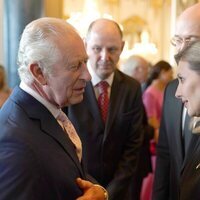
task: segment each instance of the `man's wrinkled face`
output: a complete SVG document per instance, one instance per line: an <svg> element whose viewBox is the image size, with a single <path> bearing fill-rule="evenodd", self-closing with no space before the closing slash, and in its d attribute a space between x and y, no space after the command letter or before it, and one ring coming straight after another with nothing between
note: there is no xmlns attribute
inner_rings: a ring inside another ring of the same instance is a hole
<svg viewBox="0 0 200 200"><path fill-rule="evenodd" d="M63 107L81 102L83 98L84 89L88 80L92 79L87 69L86 63L88 58L85 50L83 42L80 38L76 37L72 37L70 41L63 41L58 44L60 52L62 52L62 58L55 65L52 73L47 75L47 84L45 87L45 91L47 95L50 102L59 107Z"/></svg>

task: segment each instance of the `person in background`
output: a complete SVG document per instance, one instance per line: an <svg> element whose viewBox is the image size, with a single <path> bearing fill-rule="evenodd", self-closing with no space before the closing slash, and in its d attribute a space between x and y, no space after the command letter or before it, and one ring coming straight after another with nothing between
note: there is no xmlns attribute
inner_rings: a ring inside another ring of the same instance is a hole
<svg viewBox="0 0 200 200"><path fill-rule="evenodd" d="M0 66L0 109L4 103L9 96L11 92L11 90L8 86L6 80L6 75L4 67L1 65Z"/></svg>
<svg viewBox="0 0 200 200"><path fill-rule="evenodd" d="M148 122L154 129L154 138L155 139L151 140L150 147L152 161L153 173L149 174L145 181L144 186L144 191L143 195L145 200L151 199L153 183L155 167L156 157L156 146L158 138L158 133L160 125L160 119L161 119L163 100L164 92L166 85L173 79L173 75L172 66L167 62L162 60L158 62L151 68L147 82L147 88L143 94L143 100L147 114Z"/></svg>
<svg viewBox="0 0 200 200"><path fill-rule="evenodd" d="M187 128L185 111L188 111L184 107L181 101L178 100L175 96L175 94L178 83L177 78L167 86L165 93L164 100L163 111L160 129L159 134L159 140L157 146L157 158L153 191L153 200L157 200L180 199L180 189L182 186L182 180L186 173L182 173L187 171L187 166L189 166L189 158L186 162L186 159L195 154L196 154L194 148L198 143L198 139L195 135L191 135L191 138L182 140L182 136ZM200 2L184 10L177 19L175 34L171 41L174 46L177 53L183 49L193 41L199 40L200 36ZM189 141L193 141L186 152L184 143L189 143ZM196 173L199 171L194 167L192 172ZM194 198L186 198L189 199L199 199L199 194ZM192 187L185 188L187 193ZM199 189L194 192L195 195L199 190ZM200 177L196 176L196 181ZM182 195L182 200L185 199Z"/></svg>
<svg viewBox="0 0 200 200"><path fill-rule="evenodd" d="M172 66L167 62L162 60L158 62L151 68L147 81L147 88L144 93L143 96L143 100L147 114L149 124L154 127L155 131L155 133L159 133L158 132L160 125L161 114L163 101L164 91L166 86L173 78L173 73ZM155 134L155 140L157 143L157 134Z"/></svg>
<svg viewBox="0 0 200 200"><path fill-rule="evenodd" d="M21 81L20 85L16 87L0 111L0 125L1 129L0 136L0 199L3 200L13 199L18 200L76 200L90 199L93 200L104 200L108 199L106 190L90 177L84 169L82 161L82 147L81 142L73 126L67 117L61 110L62 107L78 103L83 100L83 94L86 84L91 78L86 66L88 57L82 40L74 28L63 20L54 18L41 18L32 22L25 27L20 41L18 55L18 70Z"/></svg>
<svg viewBox="0 0 200 200"><path fill-rule="evenodd" d="M123 35L119 26L115 21L101 18L93 22L89 27L87 35L85 39L85 45L88 56L88 68L92 77L91 82L88 82L86 86L83 101L79 104L68 107L68 114L77 129L83 144L84 157L90 174L95 177L98 182L106 188L109 194L109 200L127 200L132 199L129 195L129 187L131 187L131 180L136 174L139 153L141 146L143 134L142 129L142 119L143 113L141 89L140 84L135 80L118 70L117 65L124 46Z"/></svg>
<svg viewBox="0 0 200 200"><path fill-rule="evenodd" d="M180 193L179 198L182 200L192 199L195 200L199 199L200 195L200 173L199 175L200 165L199 157L200 151L200 39L199 41L191 43L179 52L175 57L176 61L178 65L177 69L178 85L175 95L183 104L186 109L189 116L193 117L190 123L190 127L192 132L194 136L193 139L191 132L188 132L189 136L185 137L190 139L189 147L193 149L186 154L186 162L184 167L182 170L182 176L180 184Z"/></svg>
<svg viewBox="0 0 200 200"><path fill-rule="evenodd" d="M149 62L142 57L137 55L132 55L126 60L122 68L122 71L126 74L136 79L136 80L140 82L142 90L143 93L146 88L146 83L149 71L151 66Z"/></svg>
<svg viewBox="0 0 200 200"><path fill-rule="evenodd" d="M143 116L143 124L144 136L141 150L140 151L139 163L137 168L137 172L135 178L133 178L132 186L132 199L136 200L140 200L141 193L143 180L148 174L152 172L151 160L150 147L150 140L153 139L154 135L154 128L150 125L148 124L148 120L146 115L145 108L142 110L144 111ZM142 88L145 84L148 76L148 73L150 65L145 59L140 56L136 55L132 55L127 59L122 68L122 71L126 74L136 79L140 84Z"/></svg>

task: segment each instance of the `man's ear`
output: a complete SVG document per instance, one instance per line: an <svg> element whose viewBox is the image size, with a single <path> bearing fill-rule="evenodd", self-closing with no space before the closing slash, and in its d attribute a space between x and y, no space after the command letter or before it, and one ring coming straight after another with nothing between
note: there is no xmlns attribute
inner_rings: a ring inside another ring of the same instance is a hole
<svg viewBox="0 0 200 200"><path fill-rule="evenodd" d="M85 48L86 50L87 46L87 41L85 36L83 39L83 40Z"/></svg>
<svg viewBox="0 0 200 200"><path fill-rule="evenodd" d="M122 41L121 53L123 51L125 43L125 41Z"/></svg>
<svg viewBox="0 0 200 200"><path fill-rule="evenodd" d="M31 72L35 80L42 85L46 85L47 82L45 77L41 69L38 65L37 63L32 63L34 64L30 64L29 69Z"/></svg>

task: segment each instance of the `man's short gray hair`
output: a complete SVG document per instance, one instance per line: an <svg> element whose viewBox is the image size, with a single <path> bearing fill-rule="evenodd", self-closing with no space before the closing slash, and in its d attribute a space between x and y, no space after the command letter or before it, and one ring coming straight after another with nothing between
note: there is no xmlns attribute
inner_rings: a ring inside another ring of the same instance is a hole
<svg viewBox="0 0 200 200"><path fill-rule="evenodd" d="M148 66L148 62L145 59L140 56L136 55L133 55L131 56L126 60L122 66L121 70L126 74L130 76L132 76L133 72L144 63L146 63Z"/></svg>

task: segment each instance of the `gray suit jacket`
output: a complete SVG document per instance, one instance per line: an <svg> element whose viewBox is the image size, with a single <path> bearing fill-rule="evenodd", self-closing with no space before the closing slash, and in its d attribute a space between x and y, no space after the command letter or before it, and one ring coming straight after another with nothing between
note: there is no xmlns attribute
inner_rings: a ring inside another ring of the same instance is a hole
<svg viewBox="0 0 200 200"><path fill-rule="evenodd" d="M142 137L142 130L141 126L142 120L142 109L141 88L138 82L122 73L116 69L111 90L108 119L105 125L102 120L91 81L87 84L84 96L84 100L79 104L68 107L68 115L75 126L83 143L84 157L87 164L87 168L90 174L99 182L109 190L110 200L119 200L128 199L127 194L127 190L131 180L135 173L138 160L138 151L141 145Z"/></svg>

